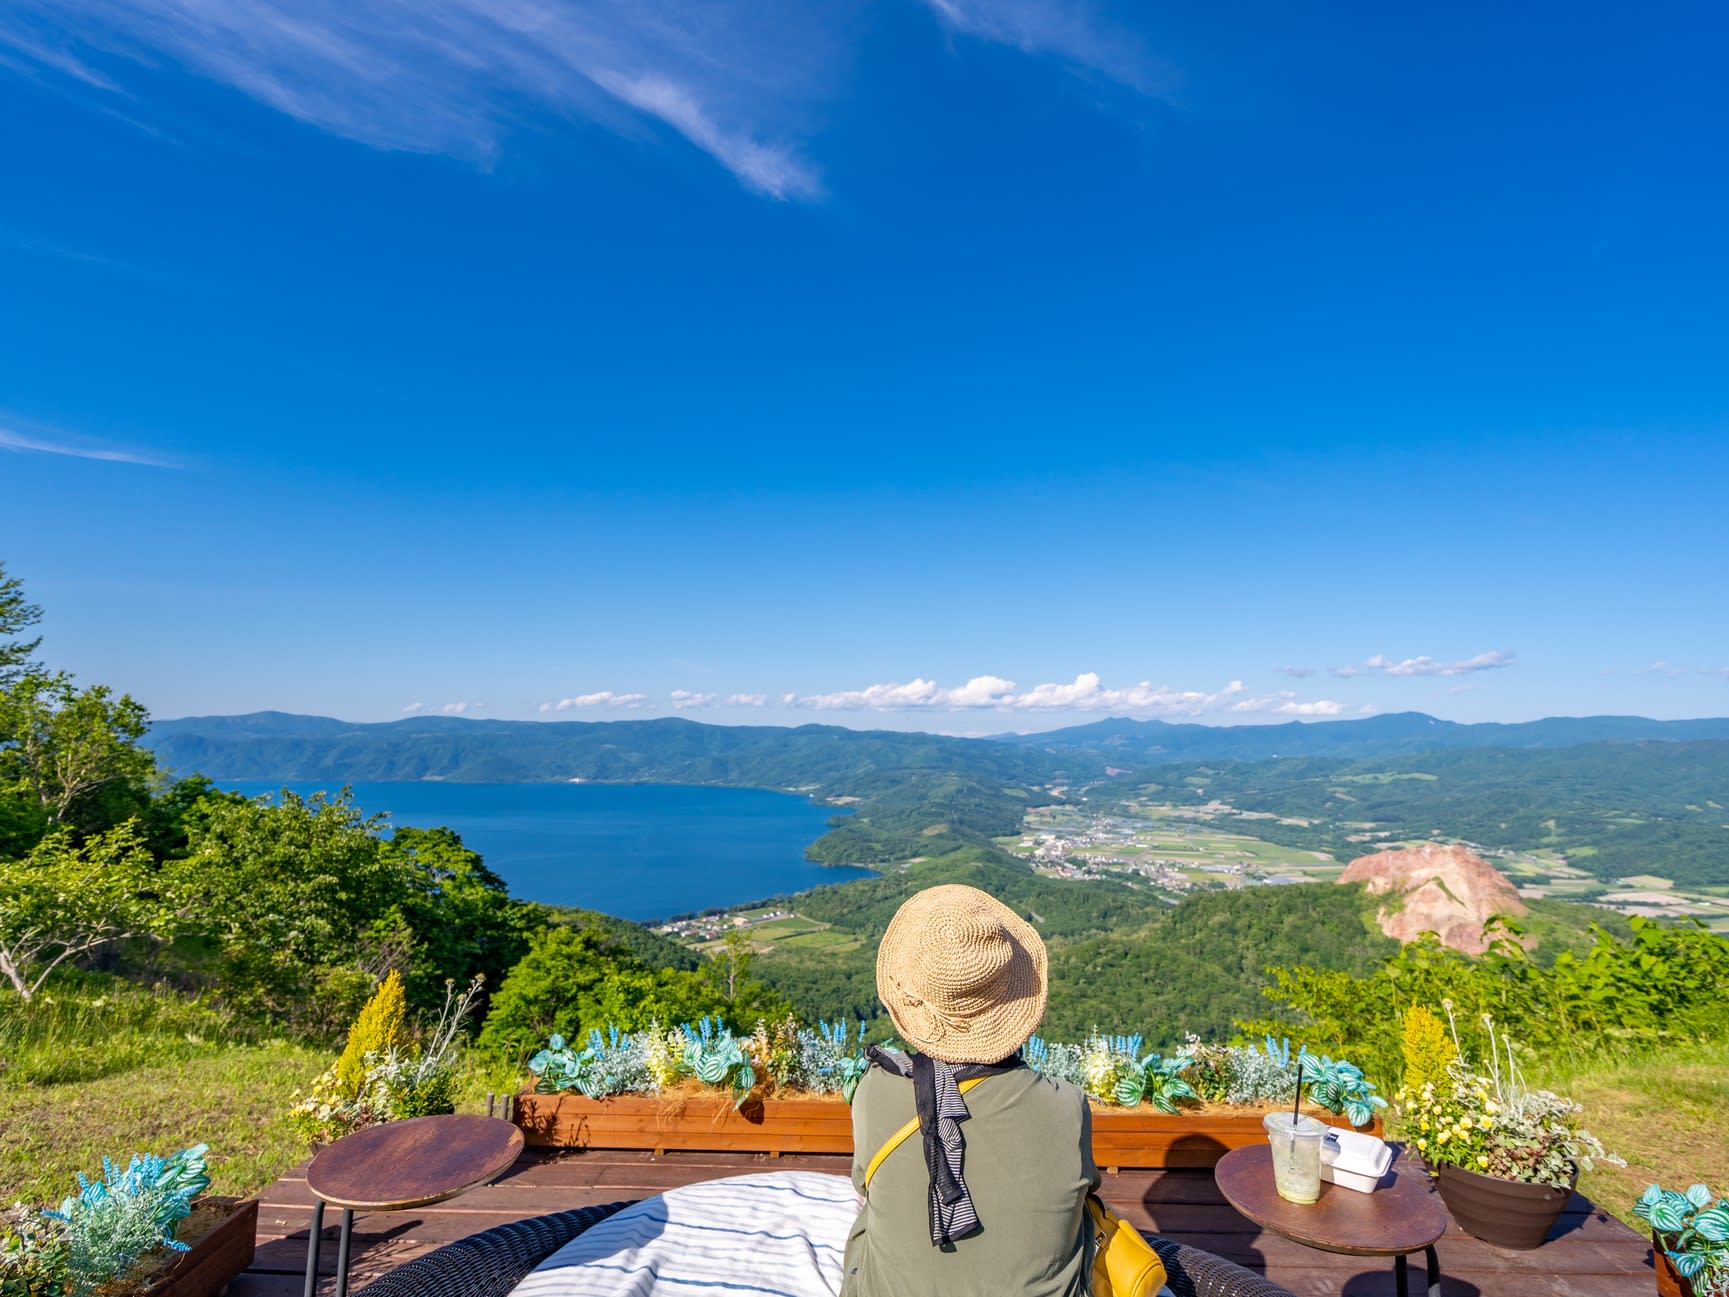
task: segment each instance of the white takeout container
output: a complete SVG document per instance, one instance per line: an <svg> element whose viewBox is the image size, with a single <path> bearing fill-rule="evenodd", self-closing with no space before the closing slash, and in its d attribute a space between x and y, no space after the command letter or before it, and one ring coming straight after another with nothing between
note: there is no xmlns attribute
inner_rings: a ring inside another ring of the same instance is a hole
<svg viewBox="0 0 1729 1297"><path fill-rule="evenodd" d="M1387 1173L1393 1160L1393 1150L1387 1143L1374 1136L1350 1130L1330 1129L1323 1138L1321 1146L1321 1180L1360 1192L1372 1192Z"/></svg>

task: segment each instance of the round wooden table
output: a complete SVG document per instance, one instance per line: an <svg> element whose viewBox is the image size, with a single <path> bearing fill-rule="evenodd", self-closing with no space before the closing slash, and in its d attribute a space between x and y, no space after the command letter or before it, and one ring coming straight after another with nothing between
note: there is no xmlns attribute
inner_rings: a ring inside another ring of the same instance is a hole
<svg viewBox="0 0 1729 1297"><path fill-rule="evenodd" d="M1215 1179L1222 1194L1241 1215L1283 1237L1318 1250L1357 1256L1393 1256L1398 1297L1408 1297L1407 1255L1422 1250L1426 1256L1429 1297L1440 1297L1440 1270L1434 1244L1445 1232L1448 1222L1447 1212L1425 1182L1407 1174L1397 1174L1392 1184L1366 1194L1323 1181L1315 1204L1297 1204L1280 1197L1275 1187L1270 1147L1264 1144L1230 1150L1215 1167Z"/></svg>
<svg viewBox="0 0 1729 1297"><path fill-rule="evenodd" d="M315 1297L325 1204L343 1207L336 1275L336 1297L346 1297L354 1210L387 1211L415 1208L446 1200L495 1178L514 1163L524 1147L524 1133L511 1122L477 1115L458 1114L420 1117L364 1129L327 1145L314 1156L307 1170L307 1184L315 1199L309 1242L304 1297Z"/></svg>

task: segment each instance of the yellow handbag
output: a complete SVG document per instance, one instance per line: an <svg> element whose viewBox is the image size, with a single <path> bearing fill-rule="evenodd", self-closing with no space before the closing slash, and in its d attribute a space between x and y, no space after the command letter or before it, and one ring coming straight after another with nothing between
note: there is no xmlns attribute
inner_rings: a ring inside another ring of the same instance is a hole
<svg viewBox="0 0 1729 1297"><path fill-rule="evenodd" d="M1094 1230L1094 1255L1091 1291L1094 1297L1156 1297L1167 1281L1166 1271L1161 1258L1141 1234L1105 1205L1096 1194L1088 1194L1086 1208Z"/></svg>
<svg viewBox="0 0 1729 1297"><path fill-rule="evenodd" d="M1105 1205L1096 1194L1088 1193L1085 1206L1094 1232L1094 1256L1091 1281L1091 1297L1155 1297L1166 1284L1167 1275L1161 1259L1145 1238ZM882 1163L898 1146L921 1128L916 1115L892 1135L872 1158L865 1171L864 1182L866 1189ZM976 1077L960 1082L957 1088L963 1094L988 1077Z"/></svg>

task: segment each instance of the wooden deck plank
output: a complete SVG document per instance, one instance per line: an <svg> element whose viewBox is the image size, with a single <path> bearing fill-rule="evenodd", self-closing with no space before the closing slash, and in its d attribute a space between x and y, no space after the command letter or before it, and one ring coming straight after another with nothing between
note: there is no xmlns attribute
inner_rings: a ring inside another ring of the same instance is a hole
<svg viewBox="0 0 1729 1297"><path fill-rule="evenodd" d="M498 1180L445 1203L404 1213L357 1214L351 1290L429 1250L496 1225L552 1211L642 1197L701 1180L771 1169L808 1170L844 1175L851 1169L849 1157L677 1152L656 1156L646 1151L529 1151ZM1134 1224L1234 1260L1285 1285L1300 1297L1390 1297L1394 1293L1392 1264L1316 1252L1264 1231L1235 1212L1220 1195L1209 1171L1128 1171L1106 1176L1101 1195ZM1451 1227L1439 1243L1444 1297L1496 1297L1502 1293L1547 1297L1616 1297L1653 1291L1649 1242L1581 1196L1575 1196L1550 1242L1534 1253L1499 1252ZM261 1193L257 1258L230 1290L230 1297L297 1297L301 1290L312 1201L300 1166ZM327 1210L321 1272L333 1273L338 1212ZM1421 1255L1413 1259L1414 1281L1421 1268ZM330 1297L327 1279L319 1297Z"/></svg>

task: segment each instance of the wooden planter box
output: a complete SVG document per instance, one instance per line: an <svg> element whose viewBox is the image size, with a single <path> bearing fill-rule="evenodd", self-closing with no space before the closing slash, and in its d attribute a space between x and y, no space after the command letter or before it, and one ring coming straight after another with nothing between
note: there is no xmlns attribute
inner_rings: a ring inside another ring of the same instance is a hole
<svg viewBox="0 0 1729 1297"><path fill-rule="evenodd" d="M1153 1169L1212 1169L1229 1150L1266 1143L1267 1136L1263 1123L1264 1110L1199 1112L1170 1115L1147 1106L1135 1109L1093 1106L1093 1148L1095 1163L1102 1169L1114 1171L1125 1167ZM1354 1129L1345 1117L1316 1109L1307 1109L1307 1114L1339 1129ZM1381 1119L1377 1114L1363 1131L1379 1138L1384 1134Z"/></svg>
<svg viewBox="0 0 1729 1297"><path fill-rule="evenodd" d="M701 1096L679 1107L652 1096L619 1096L597 1100L571 1094L542 1094L526 1091L515 1097L514 1117L530 1146L555 1148L761 1152L765 1153L852 1154L851 1108L838 1097L751 1101L739 1112L725 1096ZM1265 1141L1261 1112L1168 1115L1148 1107L1133 1110L1093 1108L1094 1159L1101 1168L1211 1168L1228 1150ZM1345 1118L1317 1113L1328 1124L1349 1128ZM1378 1115L1366 1130L1378 1136L1382 1129Z"/></svg>
<svg viewBox="0 0 1729 1297"><path fill-rule="evenodd" d="M182 1223L181 1230L200 1228L199 1213L226 1213L222 1219L191 1240L189 1252L163 1254L155 1258L157 1266L126 1286L126 1291L142 1297L214 1297L251 1264L254 1256L257 1228L258 1198L240 1199L216 1197L200 1199L194 1206L194 1215Z"/></svg>
<svg viewBox="0 0 1729 1297"><path fill-rule="evenodd" d="M573 1094L540 1094L529 1091L516 1095L513 1120L523 1129L528 1146L541 1147L651 1150L657 1154L668 1150L846 1154L852 1153L851 1109L838 1097L750 1100L738 1111L728 1096L703 1094L678 1106L659 1096L625 1095L596 1100Z"/></svg>

